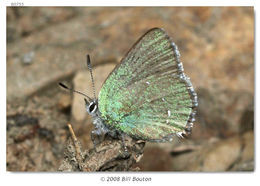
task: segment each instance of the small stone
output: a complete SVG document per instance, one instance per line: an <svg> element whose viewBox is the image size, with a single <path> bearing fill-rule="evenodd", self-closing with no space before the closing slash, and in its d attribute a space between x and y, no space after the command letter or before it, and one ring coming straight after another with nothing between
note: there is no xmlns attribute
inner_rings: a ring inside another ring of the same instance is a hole
<svg viewBox="0 0 260 186"><path fill-rule="evenodd" d="M28 65L32 64L34 56L35 55L33 51L32 51L28 53L27 53L23 56L22 61L24 65Z"/></svg>

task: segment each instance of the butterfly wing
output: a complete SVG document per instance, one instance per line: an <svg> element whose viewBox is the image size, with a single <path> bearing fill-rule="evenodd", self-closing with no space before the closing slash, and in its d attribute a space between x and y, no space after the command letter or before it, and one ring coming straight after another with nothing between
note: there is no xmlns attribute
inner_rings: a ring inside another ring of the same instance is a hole
<svg viewBox="0 0 260 186"><path fill-rule="evenodd" d="M176 46L162 29L155 28L150 30L139 39L133 47L122 60L120 64L109 75L102 88L99 95L99 109L102 118L106 124L135 138L152 141L161 141L170 140L174 133L178 135L190 130L194 117L197 104L197 96L188 77L183 72L183 66L179 59L179 53Z"/></svg>

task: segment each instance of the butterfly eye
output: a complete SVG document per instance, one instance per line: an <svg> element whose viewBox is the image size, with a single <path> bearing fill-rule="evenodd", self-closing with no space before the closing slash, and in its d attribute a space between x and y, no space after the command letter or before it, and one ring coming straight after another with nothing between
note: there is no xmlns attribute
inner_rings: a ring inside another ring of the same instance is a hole
<svg viewBox="0 0 260 186"><path fill-rule="evenodd" d="M92 103L91 102L89 106L88 110L89 108L89 113L92 113L96 111L97 107L97 105L93 102Z"/></svg>

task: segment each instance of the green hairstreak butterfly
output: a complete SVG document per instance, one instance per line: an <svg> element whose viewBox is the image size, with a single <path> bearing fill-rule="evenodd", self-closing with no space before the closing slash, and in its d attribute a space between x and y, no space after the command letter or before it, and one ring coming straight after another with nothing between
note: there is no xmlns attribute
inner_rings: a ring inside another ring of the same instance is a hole
<svg viewBox="0 0 260 186"><path fill-rule="evenodd" d="M198 105L197 96L191 83L189 78L184 73L183 65L180 60L180 54L177 47L163 29L159 28L153 28L144 34L134 45L106 79L99 93L98 99L94 95L94 99L84 95L89 99L85 99L87 112L91 115L96 129L92 132L97 135L108 133L112 136L121 135L127 135L133 138L148 141L162 142L171 141L174 135L181 137L186 133L190 133L195 119L195 110ZM92 83L93 79L89 56L87 55L88 66L91 72ZM59 84L65 88L67 88L64 84Z"/></svg>

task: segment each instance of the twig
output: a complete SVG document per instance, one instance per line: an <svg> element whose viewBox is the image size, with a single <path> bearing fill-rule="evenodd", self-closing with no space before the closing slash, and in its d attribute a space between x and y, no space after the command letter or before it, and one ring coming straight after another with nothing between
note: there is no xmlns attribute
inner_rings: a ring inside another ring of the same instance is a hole
<svg viewBox="0 0 260 186"><path fill-rule="evenodd" d="M76 152L76 159L79 165L79 169L82 170L84 166L83 164L83 160L81 148L80 142L78 141L73 129L70 123L67 124L72 137L72 138Z"/></svg>

